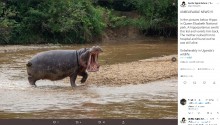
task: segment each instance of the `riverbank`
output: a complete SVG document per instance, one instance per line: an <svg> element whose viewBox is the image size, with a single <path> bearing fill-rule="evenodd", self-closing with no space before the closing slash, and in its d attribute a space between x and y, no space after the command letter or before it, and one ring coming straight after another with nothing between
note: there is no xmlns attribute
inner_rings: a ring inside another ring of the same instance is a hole
<svg viewBox="0 0 220 125"><path fill-rule="evenodd" d="M158 41L134 41L136 42L112 43L103 43L99 45L103 48L104 52L100 54L99 59L101 66L99 72L89 73L89 77L84 86L80 86L72 88L68 77L63 80L56 81L44 80L40 80L36 82L37 87L31 87L27 80L26 63L33 56L40 52L57 49L66 50L74 50L94 46L90 44L84 45L36 45L22 46L18 45L0 46L0 95L2 95L0 103L0 119L7 119L11 118L20 119L33 119L37 118L44 119L53 119L94 118L122 118L153 119L177 119L177 113L177 61L172 63L171 58L173 57L177 57L177 42L168 41L164 42ZM80 76L77 80L79 86Z"/></svg>
<svg viewBox="0 0 220 125"><path fill-rule="evenodd" d="M171 59L173 57L177 58L177 55L171 55L169 56L159 57L148 59L142 60L126 63L122 63L110 65L102 65L99 72L91 73L89 73L89 77L86 83L87 84L103 85L107 85L111 86L116 85L135 84L141 84L146 83L151 81L155 81L159 80L173 77L177 77L178 73L178 63L177 61L173 62Z"/></svg>
<svg viewBox="0 0 220 125"><path fill-rule="evenodd" d="M85 84L88 85L97 85L118 86L130 84L138 84L147 83L151 81L157 81L159 80L177 76L177 61L172 63L171 58L173 57L177 57L177 44L170 42L161 43L157 41L156 42L142 41L134 41L136 42L120 43L121 44L115 43L103 43L101 46L105 52L100 54L99 62L101 66L99 72L93 72L89 73L89 77ZM0 57L1 55L0 64L0 78L2 79L0 85L14 84L18 84L24 86L30 85L27 80L27 76L25 64L31 57L40 52L49 50L60 49L64 49L71 50L78 49L86 47L90 47L93 45L73 45L69 46L63 45L54 45L38 45L22 46L18 45L8 46L0 46ZM70 86L69 77L66 78L66 79L54 82L47 80L41 80L37 81L37 86L46 85L56 83L61 83ZM80 86L80 76L77 81ZM170 55L168 56L162 56L164 55Z"/></svg>

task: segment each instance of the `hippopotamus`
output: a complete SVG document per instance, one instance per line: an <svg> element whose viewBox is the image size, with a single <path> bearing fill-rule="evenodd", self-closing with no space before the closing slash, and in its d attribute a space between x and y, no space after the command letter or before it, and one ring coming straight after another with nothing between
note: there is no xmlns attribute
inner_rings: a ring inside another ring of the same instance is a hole
<svg viewBox="0 0 220 125"><path fill-rule="evenodd" d="M31 58L27 63L26 65L28 77L28 80L31 85L36 86L36 81L42 79L47 79L52 81L64 79L66 77L70 77L70 82L72 87L76 87L75 81L78 75L82 76L81 83L83 83L87 80L88 76L87 70L89 72L94 72L98 71L100 66L98 63L98 59L99 53L103 52L103 50L98 46L94 46L90 48L84 48L77 50L52 50L39 53Z"/></svg>

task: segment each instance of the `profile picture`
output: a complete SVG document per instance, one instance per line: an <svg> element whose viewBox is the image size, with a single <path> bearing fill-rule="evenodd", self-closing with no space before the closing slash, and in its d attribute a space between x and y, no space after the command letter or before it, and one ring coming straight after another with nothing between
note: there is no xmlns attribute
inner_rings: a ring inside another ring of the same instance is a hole
<svg viewBox="0 0 220 125"><path fill-rule="evenodd" d="M185 1L184 0L180 6L182 7L185 7L186 5Z"/></svg>
<svg viewBox="0 0 220 125"><path fill-rule="evenodd" d="M182 123L186 123L186 118L184 116L180 122Z"/></svg>
<svg viewBox="0 0 220 125"><path fill-rule="evenodd" d="M186 103L186 99L181 99L180 102L180 104L185 105Z"/></svg>

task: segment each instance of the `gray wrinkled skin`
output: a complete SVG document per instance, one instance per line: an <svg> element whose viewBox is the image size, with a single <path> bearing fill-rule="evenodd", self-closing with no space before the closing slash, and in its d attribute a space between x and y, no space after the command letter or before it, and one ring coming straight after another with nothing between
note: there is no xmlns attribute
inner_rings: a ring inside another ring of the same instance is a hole
<svg viewBox="0 0 220 125"><path fill-rule="evenodd" d="M62 79L69 76L70 78L70 82L72 87L76 87L75 81L78 75L82 76L81 83L85 82L88 76L88 74L86 71L87 65L90 55L90 54L93 50L102 52L101 48L97 46L95 47L89 48L85 48L78 50L54 50L43 52L40 53L31 58L32 59L28 61L27 66L28 80L31 85L36 86L35 84L37 80L44 79L48 79L53 81Z"/></svg>

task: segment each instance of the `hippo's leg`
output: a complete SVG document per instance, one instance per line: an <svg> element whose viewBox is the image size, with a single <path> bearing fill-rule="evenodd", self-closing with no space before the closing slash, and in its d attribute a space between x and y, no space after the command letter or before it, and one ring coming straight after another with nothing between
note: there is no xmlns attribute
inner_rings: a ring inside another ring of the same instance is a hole
<svg viewBox="0 0 220 125"><path fill-rule="evenodd" d="M72 87L76 87L75 80L76 82L77 75L78 74L74 73L70 76L70 82Z"/></svg>
<svg viewBox="0 0 220 125"><path fill-rule="evenodd" d="M37 80L30 76L28 76L28 80L31 85L36 87L36 84L35 83Z"/></svg>
<svg viewBox="0 0 220 125"><path fill-rule="evenodd" d="M81 83L83 83L87 80L88 76L88 73L86 72L81 72L83 73L78 74L84 78L81 79Z"/></svg>

